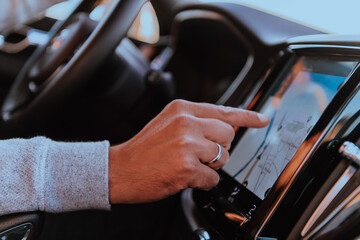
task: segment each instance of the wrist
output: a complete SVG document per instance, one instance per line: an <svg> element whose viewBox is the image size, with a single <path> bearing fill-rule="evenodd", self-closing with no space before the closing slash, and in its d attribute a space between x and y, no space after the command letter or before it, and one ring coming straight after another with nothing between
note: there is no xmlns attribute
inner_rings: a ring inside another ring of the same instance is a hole
<svg viewBox="0 0 360 240"><path fill-rule="evenodd" d="M109 147L109 168L108 172L109 176L108 180L109 188L109 200L111 204L127 203L125 198L128 191L126 185L127 187L127 179L132 176L126 176L126 166L124 166L123 161L128 158L127 152L125 147L126 143Z"/></svg>

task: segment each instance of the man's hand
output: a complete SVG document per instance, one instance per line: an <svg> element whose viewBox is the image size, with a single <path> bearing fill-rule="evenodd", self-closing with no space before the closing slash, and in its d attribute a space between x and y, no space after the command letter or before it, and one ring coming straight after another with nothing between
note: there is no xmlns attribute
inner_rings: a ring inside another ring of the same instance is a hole
<svg viewBox="0 0 360 240"><path fill-rule="evenodd" d="M195 103L182 100L176 100L166 106L162 112L156 117L135 137L124 143L110 148L109 155L109 187L111 203L139 203L159 200L174 194L186 188L196 188L208 190L216 186L219 180L219 176L215 170L221 168L228 161L229 155L228 151L234 136L234 126L259 128L267 125L269 121L267 117L253 112L234 108L201 103ZM212 163L208 163L218 155L218 149L217 142L222 148L222 155L219 161Z"/></svg>

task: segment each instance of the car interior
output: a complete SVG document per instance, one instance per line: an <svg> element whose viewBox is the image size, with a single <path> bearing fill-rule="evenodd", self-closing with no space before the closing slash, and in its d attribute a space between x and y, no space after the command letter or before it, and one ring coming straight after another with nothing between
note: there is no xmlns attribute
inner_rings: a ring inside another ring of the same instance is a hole
<svg viewBox="0 0 360 240"><path fill-rule="evenodd" d="M169 103L176 98L254 110L266 114L270 119L269 125L262 129L238 128L231 148L229 162L219 171L220 183L209 191L187 189L172 197L155 203L113 206L111 213L93 210L58 214L38 212L16 214L0 217L0 239L193 239L205 240L244 239L357 239L360 235L360 149L360 99L359 84L360 36L332 34L237 1L227 0L101 0L71 0L71 5L57 11L63 16L57 17L49 11L65 3L59 3L29 20L0 32L0 125L1 139L44 136L61 141L86 141L109 140L112 145L124 142L136 134ZM150 23L156 36L147 37L146 31L140 36L141 25Z"/></svg>

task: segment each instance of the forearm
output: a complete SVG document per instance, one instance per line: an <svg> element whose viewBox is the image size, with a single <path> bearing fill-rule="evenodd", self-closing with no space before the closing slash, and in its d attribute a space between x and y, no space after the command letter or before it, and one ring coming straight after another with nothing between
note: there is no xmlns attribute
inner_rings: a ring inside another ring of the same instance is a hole
<svg viewBox="0 0 360 240"><path fill-rule="evenodd" d="M109 143L105 141L104 142L82 143L67 143L55 142L42 137L39 137L28 140L20 139L15 139L0 141L0 214L2 215L17 212L39 211L57 212L87 209L110 209L108 191L108 153Z"/></svg>

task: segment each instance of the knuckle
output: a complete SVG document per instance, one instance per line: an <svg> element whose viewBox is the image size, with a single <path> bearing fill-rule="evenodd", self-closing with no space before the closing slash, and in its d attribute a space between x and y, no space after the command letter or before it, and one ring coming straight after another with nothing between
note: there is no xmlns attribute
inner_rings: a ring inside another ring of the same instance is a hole
<svg viewBox="0 0 360 240"><path fill-rule="evenodd" d="M228 134L227 132L229 139L230 143L234 138L235 136L235 132L233 128L234 127L232 127L229 125L227 125L227 130Z"/></svg>
<svg viewBox="0 0 360 240"><path fill-rule="evenodd" d="M224 150L220 161L217 162L215 166L211 167L216 170L217 170L221 168L227 163L229 159L229 155L228 151Z"/></svg>
<svg viewBox="0 0 360 240"><path fill-rule="evenodd" d="M255 116L254 112L244 110L243 112L244 120L248 121L252 121L254 120L254 116Z"/></svg>
<svg viewBox="0 0 360 240"><path fill-rule="evenodd" d="M223 155L224 160L224 164L222 165L224 165L228 162L229 158L229 152L226 150L224 150Z"/></svg>
<svg viewBox="0 0 360 240"><path fill-rule="evenodd" d="M183 114L179 114L173 119L173 123L174 123L176 128L179 129L187 129L193 126L194 124L194 120L189 115Z"/></svg>
<svg viewBox="0 0 360 240"><path fill-rule="evenodd" d="M235 132L233 128L230 124L223 122L217 122L217 127L218 125L220 130L221 128L221 135L219 135L222 139L221 143L225 146L230 144L234 138L235 136Z"/></svg>
<svg viewBox="0 0 360 240"><path fill-rule="evenodd" d="M231 142L227 144L225 148L228 152L229 151L232 145L231 146Z"/></svg>
<svg viewBox="0 0 360 240"><path fill-rule="evenodd" d="M182 135L178 138L177 142L178 140L179 149L182 149L186 151L184 152L189 152L190 147L194 146L196 143L192 137L186 135Z"/></svg>
<svg viewBox="0 0 360 240"><path fill-rule="evenodd" d="M177 112L182 112L186 110L188 103L187 101L180 99L176 99L178 100L175 100L168 104L168 107L174 111Z"/></svg>
<svg viewBox="0 0 360 240"><path fill-rule="evenodd" d="M191 160L193 159L187 158L185 157L183 160L182 165L182 169L184 170L182 170L187 176L190 175L190 176L196 171L196 167L193 161Z"/></svg>
<svg viewBox="0 0 360 240"><path fill-rule="evenodd" d="M225 106L219 106L220 108L221 114L226 117L228 117L233 114L234 111L233 108Z"/></svg>
<svg viewBox="0 0 360 240"><path fill-rule="evenodd" d="M249 111L245 111L244 114L245 115L245 119L250 120L252 116L250 112Z"/></svg>

